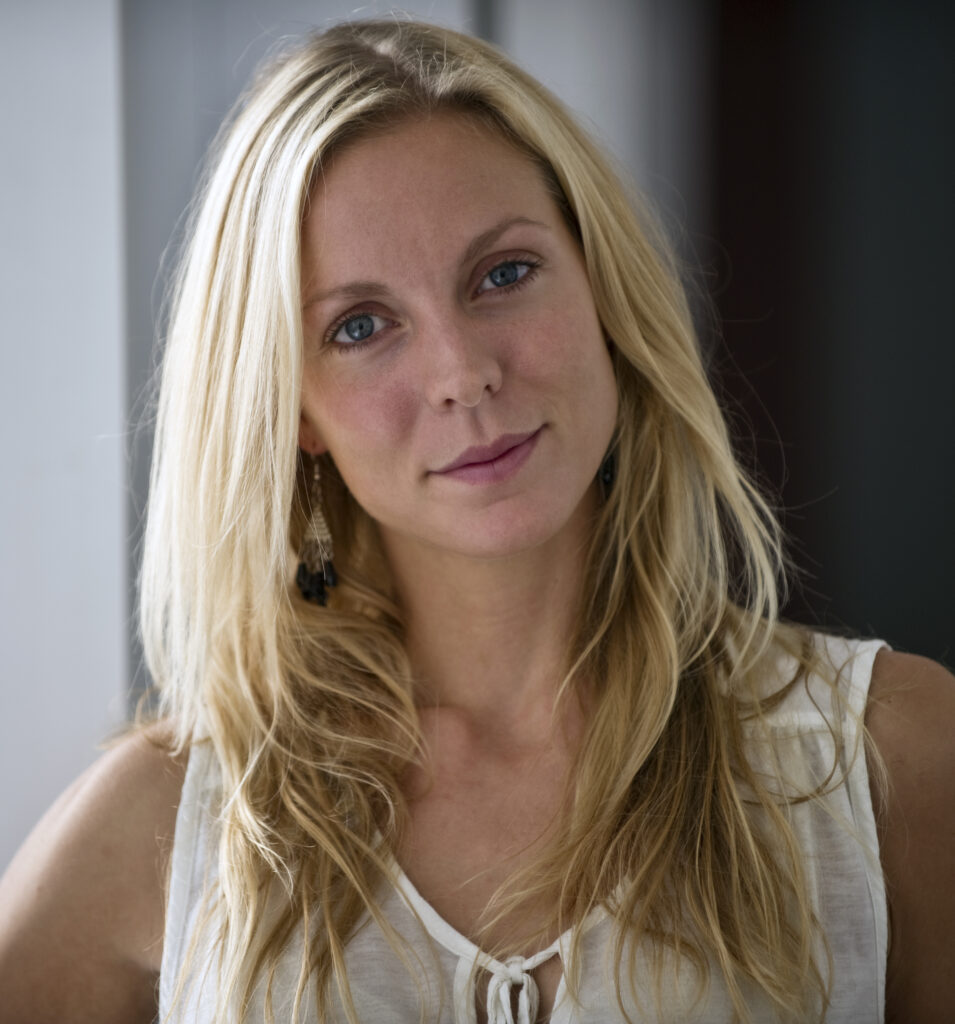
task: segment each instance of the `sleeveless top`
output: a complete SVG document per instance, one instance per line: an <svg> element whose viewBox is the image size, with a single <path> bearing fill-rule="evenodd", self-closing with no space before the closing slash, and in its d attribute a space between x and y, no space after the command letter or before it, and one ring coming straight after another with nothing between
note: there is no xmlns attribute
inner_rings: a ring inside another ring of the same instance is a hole
<svg viewBox="0 0 955 1024"><path fill-rule="evenodd" d="M883 1021L887 935L887 908L861 731L873 661L881 644L819 637L817 646L839 673L837 689L815 676L796 684L749 739L753 765L768 764L760 750L770 743L780 758L788 783L806 790L829 778L835 764L835 786L823 800L792 804L789 817L802 850L815 911L825 931L833 960L827 1024L871 1024ZM534 956L500 962L489 957L437 915L396 866L397 884L388 883L379 900L384 916L408 945L404 961L389 945L379 925L368 914L346 947L347 976L360 1024L407 1022L476 1024L475 986L485 987L488 1024L533 1024L537 1015L537 990L530 971L552 956L560 956L565 975L572 969L578 979L578 1000L570 999L564 979L560 980L550 1024L605 1024L624 1020L614 986L612 921L601 908L576 926L582 935L578 962L570 963L571 931ZM216 882L216 807L222 798L211 744L197 743L191 753L176 823L160 985L160 1021L212 1024L218 959L198 925L205 887ZM735 1019L725 980L715 964L703 990L695 967L664 952L662 998L656 1003L650 958L638 949L635 973L625 978L620 993L629 1018L635 1021L728 1024ZM271 988L271 1004L276 1022L292 1021L302 950L301 936L283 952ZM777 1016L762 992L744 988L754 1023L775 1021ZM765 692L771 693L795 674L796 662L781 655ZM257 988L249 1021L266 1021L264 983ZM308 984L298 1016L303 1023L318 1020ZM347 1021L333 981L330 1000L334 1024ZM175 1000L177 979L187 957L191 967ZM816 958L825 973L825 953Z"/></svg>

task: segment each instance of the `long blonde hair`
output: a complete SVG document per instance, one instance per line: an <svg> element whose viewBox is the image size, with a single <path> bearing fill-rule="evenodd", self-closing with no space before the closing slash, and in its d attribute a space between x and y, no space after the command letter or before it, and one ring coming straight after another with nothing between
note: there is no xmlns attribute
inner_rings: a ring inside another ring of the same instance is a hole
<svg viewBox="0 0 955 1024"><path fill-rule="evenodd" d="M777 620L782 558L776 520L735 461L723 417L706 378L683 292L665 245L596 147L548 92L488 45L451 31L398 20L340 25L271 62L253 83L218 140L192 216L191 239L175 282L163 371L141 587L142 626L148 663L181 748L211 742L222 779L218 880L209 900L218 917L220 1013L234 997L243 1006L296 930L305 937L297 1003L313 981L321 1017L334 985L354 1022L343 950L358 921L370 912L398 950L402 946L375 901L405 816L399 778L421 752L412 673L403 645L402 622L372 524L323 456L340 583L327 609L305 603L291 580L308 501L298 439L302 358L299 266L302 214L318 167L348 141L409 116L447 108L481 119L536 160L580 240L599 316L612 348L620 408L613 449L616 474L595 528L563 693L581 680L600 681L560 834L518 883L492 903L489 918L533 895L548 895L553 912L542 931L563 930L601 904L615 917L618 996L628 972L627 940L642 937L722 971L741 1019L747 1016L742 986L756 984L780 1010L797 1017L824 998L823 973L813 959L814 916L786 809L746 763L740 720L762 713L752 679L780 631ZM742 792L773 824L769 837L753 826Z"/></svg>

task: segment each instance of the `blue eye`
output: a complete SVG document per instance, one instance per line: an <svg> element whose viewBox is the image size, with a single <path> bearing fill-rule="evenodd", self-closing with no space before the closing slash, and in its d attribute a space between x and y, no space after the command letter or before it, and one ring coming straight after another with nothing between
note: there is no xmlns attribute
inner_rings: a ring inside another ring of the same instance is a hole
<svg viewBox="0 0 955 1024"><path fill-rule="evenodd" d="M516 282L520 278L519 265L515 263L505 263L491 270L488 276L489 280L497 287L507 286Z"/></svg>
<svg viewBox="0 0 955 1024"><path fill-rule="evenodd" d="M529 260L509 260L499 264L491 269L482 280L477 290L480 293L493 290L512 287L522 281L538 264L534 263Z"/></svg>
<svg viewBox="0 0 955 1024"><path fill-rule="evenodd" d="M347 318L341 322L330 341L343 346L354 346L365 342L386 325L385 318L368 313L362 313Z"/></svg>
<svg viewBox="0 0 955 1024"><path fill-rule="evenodd" d="M347 336L353 341L359 341L363 340L372 334L374 329L374 322L372 317L368 315L362 315L346 321L342 328Z"/></svg>

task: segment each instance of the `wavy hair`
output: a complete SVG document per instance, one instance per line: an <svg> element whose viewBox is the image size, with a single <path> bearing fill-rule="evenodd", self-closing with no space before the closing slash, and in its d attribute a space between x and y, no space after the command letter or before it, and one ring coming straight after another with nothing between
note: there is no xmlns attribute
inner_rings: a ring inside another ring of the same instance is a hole
<svg viewBox="0 0 955 1024"><path fill-rule="evenodd" d="M723 416L705 374L678 272L658 231L604 157L554 97L490 46L452 31L404 21L367 21L336 26L272 60L259 74L220 133L191 216L189 238L171 294L141 584L141 618L147 661L180 748L211 742L222 779L217 883L208 900L208 918L217 920L220 1016L231 999L244 1006L294 933L304 938L296 1006L314 983L320 1019L326 1019L334 986L354 1023L343 950L364 915L375 917L397 951L402 945L375 900L406 816L399 778L422 752L413 677L403 643L402 620L372 521L350 496L327 455L322 457L340 584L325 609L303 602L292 579L306 517L307 489L298 440L302 370L300 234L309 191L322 164L351 140L436 110L456 110L491 127L536 161L579 240L602 326L611 343L620 405L613 446L617 475L595 524L576 632L569 645L562 697L584 680L599 681L559 834L533 865L490 903L487 924L526 899L547 895L553 915L527 942L581 920L598 904L609 908L616 922L616 985L620 998L639 938L722 971L740 1019L747 1019L743 987L757 985L780 1011L797 1018L825 1000L825 973L812 957L816 921L784 801L746 763L741 722L764 713L754 681L775 640L800 641L777 624L782 561L779 531L771 511L736 463ZM756 828L750 802L769 818L769 830Z"/></svg>

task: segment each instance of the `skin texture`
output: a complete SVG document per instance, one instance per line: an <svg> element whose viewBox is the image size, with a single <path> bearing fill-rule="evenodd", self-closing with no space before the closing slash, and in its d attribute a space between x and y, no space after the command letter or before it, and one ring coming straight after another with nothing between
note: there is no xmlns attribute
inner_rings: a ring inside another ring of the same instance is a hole
<svg viewBox="0 0 955 1024"><path fill-rule="evenodd" d="M474 559L504 557L552 540L567 527L579 536L594 481L614 429L617 401L613 371L580 252L533 162L497 136L460 116L443 113L355 143L333 159L313 193L303 233L305 355L301 444L309 452L329 451L353 495L381 526L390 557L402 563L461 555ZM472 447L538 432L534 449L517 473L479 485L437 472ZM364 345L349 343L340 319L372 317L376 330ZM513 284L496 285L497 273L517 277Z"/></svg>
<svg viewBox="0 0 955 1024"><path fill-rule="evenodd" d="M156 987L162 952L165 872L185 766L162 751L162 731L128 737L102 757L61 796L35 828L0 881L0 1016L3 1024L115 1024L152 1021L157 1008Z"/></svg>
<svg viewBox="0 0 955 1024"><path fill-rule="evenodd" d="M880 827L880 849L890 909L890 940L886 1010L886 1024L944 1024L951 1021L955 1002L955 760L955 678L938 664L920 657L884 651L877 658L865 722L886 766L885 784L872 772L872 790Z"/></svg>

